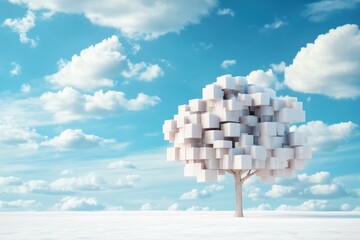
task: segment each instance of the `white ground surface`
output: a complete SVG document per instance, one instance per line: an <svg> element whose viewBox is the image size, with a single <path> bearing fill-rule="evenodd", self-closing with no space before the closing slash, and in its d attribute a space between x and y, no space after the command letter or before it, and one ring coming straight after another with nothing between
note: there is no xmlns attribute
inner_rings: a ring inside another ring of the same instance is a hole
<svg viewBox="0 0 360 240"><path fill-rule="evenodd" d="M279 240L284 239L288 240L297 239L328 239L356 240L360 239L360 213L348 212L245 212L246 217L242 219L232 217L232 212L125 212L4 212L0 213L0 239L6 240L13 239L19 240L24 239L118 239L126 240L131 239L157 239L208 239L274 239Z"/></svg>

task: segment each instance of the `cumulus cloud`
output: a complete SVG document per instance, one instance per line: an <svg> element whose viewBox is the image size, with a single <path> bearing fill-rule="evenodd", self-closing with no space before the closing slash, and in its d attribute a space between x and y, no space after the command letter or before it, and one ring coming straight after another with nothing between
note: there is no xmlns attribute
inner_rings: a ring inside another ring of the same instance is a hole
<svg viewBox="0 0 360 240"><path fill-rule="evenodd" d="M27 200L17 199L19 200L9 201L4 201L0 200L0 211L8 209L12 211L17 209L20 210L24 210L35 207L41 205L34 200Z"/></svg>
<svg viewBox="0 0 360 240"><path fill-rule="evenodd" d="M128 62L128 64L129 70L125 70L120 74L126 78L135 78L141 81L147 81L147 82L151 81L156 78L160 77L164 75L164 73L160 67L156 64L147 64L144 62L142 62L134 64L130 62Z"/></svg>
<svg viewBox="0 0 360 240"><path fill-rule="evenodd" d="M48 146L56 148L60 150L72 150L85 149L94 148L106 145L115 142L115 140L111 139L105 139L94 135L90 135L83 133L81 129L65 129L60 135L46 141L41 144L44 146Z"/></svg>
<svg viewBox="0 0 360 240"><path fill-rule="evenodd" d="M322 196L326 196L327 198L332 197L342 196L346 196L347 194L342 187L338 184L333 182L334 183L328 184L318 184L310 187L309 190L310 191L312 195L321 197Z"/></svg>
<svg viewBox="0 0 360 240"><path fill-rule="evenodd" d="M153 206L149 203L146 203L144 204L140 207L141 212L142 211L149 211L157 209L153 207L155 206Z"/></svg>
<svg viewBox="0 0 360 240"><path fill-rule="evenodd" d="M113 36L95 45L89 47L81 51L79 55L73 55L72 59L68 62L63 60L59 61L59 69L57 73L45 77L47 81L60 87L72 87L86 90L95 89L101 87L110 87L114 86L114 81L108 77L117 77L122 68L121 64L126 58L121 52L121 45L117 36Z"/></svg>
<svg viewBox="0 0 360 240"><path fill-rule="evenodd" d="M120 178L115 185L116 188L129 188L134 187L135 184L141 181L141 176L136 174L129 174L124 177Z"/></svg>
<svg viewBox="0 0 360 240"><path fill-rule="evenodd" d="M138 38L153 39L170 32L174 32L178 33L188 25L192 24L196 24L214 8L217 4L217 0L202 0L194 1L190 4L186 1L175 1L159 0L150 2L142 0L126 1L110 0L105 4L99 1L92 1L80 0L76 1L54 0L11 0L10 2L17 4L24 5L33 10L44 10L52 12L59 12L75 14L82 14L93 23L102 26L115 28L120 30L129 37L134 38Z"/></svg>
<svg viewBox="0 0 360 240"><path fill-rule="evenodd" d="M8 18L3 22L3 26L8 27L14 32L18 33L19 35L20 42L25 44L29 43L31 47L35 47L37 46L37 42L35 40L28 37L26 33L34 27L35 27L35 23L36 17L34 12L30 10L29 10L23 18L14 19Z"/></svg>
<svg viewBox="0 0 360 240"><path fill-rule="evenodd" d="M16 76L20 74L21 72L21 67L18 63L14 62L12 62L11 64L12 66L12 70L11 68L10 73L12 76Z"/></svg>
<svg viewBox="0 0 360 240"><path fill-rule="evenodd" d="M339 147L341 143L348 139L352 136L354 131L357 127L357 125L351 122L343 122L335 124L328 125L321 121L312 121L298 127L294 126L291 126L290 131L298 131L304 133L308 138L308 144L316 151L329 151L334 150Z"/></svg>
<svg viewBox="0 0 360 240"><path fill-rule="evenodd" d="M173 204L168 207L168 211L180 211L184 209L178 205L180 204L177 203L175 203Z"/></svg>
<svg viewBox="0 0 360 240"><path fill-rule="evenodd" d="M12 176L8 176L10 177L0 177L0 185L5 186L15 186L23 184L22 179Z"/></svg>
<svg viewBox="0 0 360 240"><path fill-rule="evenodd" d="M274 73L272 69L270 69L266 71L260 70L256 70L251 72L246 76L248 83L254 84L260 86L260 87L271 88L279 89L282 88L282 83L280 83L277 77ZM276 69L280 71L281 66L275 66L277 67Z"/></svg>
<svg viewBox="0 0 360 240"><path fill-rule="evenodd" d="M218 15L223 16L228 15L232 17L236 14L235 13L232 9L226 8L222 8L224 9L218 9L217 14Z"/></svg>
<svg viewBox="0 0 360 240"><path fill-rule="evenodd" d="M302 13L304 17L311 21L316 22L322 21L326 19L327 17L333 13L339 12L345 10L349 10L357 8L360 3L360 1L358 0L322 0L320 1L314 2L306 5L306 9Z"/></svg>
<svg viewBox="0 0 360 240"><path fill-rule="evenodd" d="M340 206L340 210L345 211L349 211L351 208L351 206L347 203L345 203Z"/></svg>
<svg viewBox="0 0 360 240"><path fill-rule="evenodd" d="M25 93L29 93L31 90L31 86L29 84L25 83L21 85L21 92Z"/></svg>
<svg viewBox="0 0 360 240"><path fill-rule="evenodd" d="M96 211L105 210L106 206L100 203L99 203L97 199L92 197L90 198L84 198L67 196L62 199L61 202L55 204L54 207L55 210L64 211Z"/></svg>
<svg viewBox="0 0 360 240"><path fill-rule="evenodd" d="M294 189L295 188L291 186L287 186L277 185L276 184L272 186L271 190L265 193L265 196L273 198L276 198L288 196L293 193Z"/></svg>
<svg viewBox="0 0 360 240"><path fill-rule="evenodd" d="M193 206L190 207L185 210L188 211L209 211L211 210L210 207Z"/></svg>
<svg viewBox="0 0 360 240"><path fill-rule="evenodd" d="M286 63L283 61L282 61L278 64L270 64L272 70L276 73L283 73L285 71L286 67Z"/></svg>
<svg viewBox="0 0 360 240"><path fill-rule="evenodd" d="M328 33L318 36L314 43L309 43L299 51L293 60L292 64L285 69L285 84L292 89L299 92L321 94L337 99L344 98L355 98L360 96L360 83L359 79L360 71L360 33L357 25L348 24L330 30Z"/></svg>
<svg viewBox="0 0 360 240"><path fill-rule="evenodd" d="M263 203L258 206L253 208L248 208L245 210L256 211L263 211L272 210L272 209L271 205L266 203Z"/></svg>
<svg viewBox="0 0 360 240"><path fill-rule="evenodd" d="M46 139L35 130L36 129L26 127L18 124L11 118L6 118L4 119L0 119L0 146L7 148L19 147L23 148L32 149L37 149L40 141Z"/></svg>
<svg viewBox="0 0 360 240"><path fill-rule="evenodd" d="M93 173L90 173L83 176L75 177L63 178L57 179L50 183L46 181L42 180L36 180L24 181L21 179L12 177L12 179L6 178L0 179L0 185L2 185L0 192L13 193L31 193L50 194L71 193L81 191L97 191L107 189L109 186L102 177L98 176Z"/></svg>
<svg viewBox="0 0 360 240"><path fill-rule="evenodd" d="M67 87L62 90L57 92L45 92L40 98L44 109L54 114L55 119L60 122L66 122L76 120L91 118L101 118L107 115L112 115L124 111L139 111L149 107L154 106L160 102L160 98L156 96L149 96L143 93L139 93L137 97L133 99L126 99L124 93L119 91L108 91L104 92L103 90L96 91L93 95L83 94L76 90L70 87Z"/></svg>
<svg viewBox="0 0 360 240"><path fill-rule="evenodd" d="M192 189L191 191L184 193L180 196L180 200L189 200L201 198L207 197L211 195L213 193L221 191L224 189L224 186L215 184L211 184L213 185L210 185L201 190L197 189Z"/></svg>
<svg viewBox="0 0 360 240"><path fill-rule="evenodd" d="M120 160L119 161L115 161L108 164L107 168L110 169L134 169L136 168L134 164L128 161L124 161Z"/></svg>
<svg viewBox="0 0 360 240"><path fill-rule="evenodd" d="M236 60L224 60L221 65L221 67L225 69L229 68L229 67L234 65L236 64Z"/></svg>
<svg viewBox="0 0 360 240"><path fill-rule="evenodd" d="M329 202L326 200L309 200L299 205L288 205L282 204L275 210L282 211L312 211L327 210L325 209L329 208Z"/></svg>
<svg viewBox="0 0 360 240"><path fill-rule="evenodd" d="M309 175L305 173L303 174L299 174L297 177L297 179L301 182L313 183L318 184L324 183L329 181L330 177L330 173L329 172L321 171L322 172L318 172L312 175Z"/></svg>

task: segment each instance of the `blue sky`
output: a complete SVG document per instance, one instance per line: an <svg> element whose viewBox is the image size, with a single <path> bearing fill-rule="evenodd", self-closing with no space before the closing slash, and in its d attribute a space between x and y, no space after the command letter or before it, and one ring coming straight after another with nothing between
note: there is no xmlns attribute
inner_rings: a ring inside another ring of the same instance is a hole
<svg viewBox="0 0 360 240"><path fill-rule="evenodd" d="M165 161L165 148L170 145L162 139L162 123L177 113L177 106L201 96L201 89L221 75L226 74L245 76L252 81L276 89L278 95L294 96L304 103L307 121L298 128L308 133L309 142L314 150L313 159L308 162L305 169L292 178L279 180L274 184L262 184L254 177L244 188L244 208L292 210L359 210L360 156L359 115L360 101L360 0L294 1L287 3L280 1L227 1L205 0L190 1L105 1L5 0L0 2L0 155L0 211L31 210L168 210L208 210L234 210L233 176L227 176L218 183L197 183L195 179L183 177L182 165Z"/></svg>

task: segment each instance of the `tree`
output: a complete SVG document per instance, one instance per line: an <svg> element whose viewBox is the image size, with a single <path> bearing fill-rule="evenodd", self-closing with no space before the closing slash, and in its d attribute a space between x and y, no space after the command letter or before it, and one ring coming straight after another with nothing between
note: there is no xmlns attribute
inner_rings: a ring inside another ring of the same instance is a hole
<svg viewBox="0 0 360 240"><path fill-rule="evenodd" d="M188 105L182 105L178 107L178 112L172 120L165 120L163 127L164 138L172 143L173 147L167 148L167 160L172 161L178 161L184 164L184 176L196 176L198 182L206 182L217 181L218 175L224 175L226 172L234 176L236 196L236 217L243 217L242 194L242 187L244 182L254 175L259 176L262 182L269 183L274 182L276 177L291 177L294 170L300 170L304 168L305 161L311 158L311 148L305 145L306 137L300 132L290 131L290 124L305 121L305 113L302 108L302 103L297 101L296 97L277 97L274 90L247 83L246 77L233 77L229 74L217 78L216 82L206 86L202 91L202 99L196 99L190 100Z"/></svg>

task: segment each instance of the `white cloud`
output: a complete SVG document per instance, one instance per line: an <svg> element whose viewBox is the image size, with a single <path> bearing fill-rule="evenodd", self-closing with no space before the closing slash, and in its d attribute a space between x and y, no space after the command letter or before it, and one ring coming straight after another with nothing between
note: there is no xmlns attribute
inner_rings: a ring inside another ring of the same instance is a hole
<svg viewBox="0 0 360 240"><path fill-rule="evenodd" d="M340 206L340 210L345 211L349 211L351 208L351 206L347 203L345 203Z"/></svg>
<svg viewBox="0 0 360 240"><path fill-rule="evenodd" d="M277 29L285 25L287 25L287 22L284 21L279 19L275 19L272 23L265 24L263 27L263 29Z"/></svg>
<svg viewBox="0 0 360 240"><path fill-rule="evenodd" d="M147 64L144 62L142 62L134 64L130 62L128 62L128 64L129 70L125 70L120 74L126 78L135 78L141 81L147 81L147 82L151 81L156 78L160 77L164 75L164 73L160 67L156 64Z"/></svg>
<svg viewBox="0 0 360 240"><path fill-rule="evenodd" d="M221 65L222 68L227 69L227 68L236 64L236 60L224 60Z"/></svg>
<svg viewBox="0 0 360 240"><path fill-rule="evenodd" d="M265 196L273 198L277 198L281 197L288 196L292 193L294 192L295 188L290 186L287 186L277 185L276 184L272 186L271 190L265 193Z"/></svg>
<svg viewBox="0 0 360 240"><path fill-rule="evenodd" d="M168 207L168 211L180 211L184 209L178 205L180 204L177 203L175 203L173 204Z"/></svg>
<svg viewBox="0 0 360 240"><path fill-rule="evenodd" d="M12 66L12 70L11 68L10 73L12 76L16 76L20 74L21 72L21 67L18 63L14 62L12 62L11 64Z"/></svg>
<svg viewBox="0 0 360 240"><path fill-rule="evenodd" d="M37 133L35 129L29 128L18 124L11 118L0 119L0 144L3 148L18 147L30 149L37 149L39 145L39 141L43 140L45 138L38 133Z"/></svg>
<svg viewBox="0 0 360 240"><path fill-rule="evenodd" d="M60 150L71 150L86 149L100 147L109 144L116 142L112 139L105 139L94 135L90 135L83 133L81 129L66 129L57 136L42 143L43 146L48 146L56 148Z"/></svg>
<svg viewBox="0 0 360 240"><path fill-rule="evenodd" d="M309 189L311 193L315 196L336 196L343 195L344 193L346 194L341 186L335 183L330 183L332 184L318 184L310 187Z"/></svg>
<svg viewBox="0 0 360 240"><path fill-rule="evenodd" d="M258 199L261 195L261 189L257 187L250 185L252 186L249 186L245 187L244 192L246 193L247 197L254 200Z"/></svg>
<svg viewBox="0 0 360 240"><path fill-rule="evenodd" d="M308 142L311 147L316 151L329 151L338 148L341 143L345 140L350 138L354 133L354 131L357 127L357 125L351 122L345 122L329 125L326 124L321 121L312 121L298 127L294 126L291 126L290 131L298 131L306 134L308 138Z"/></svg>
<svg viewBox="0 0 360 240"><path fill-rule="evenodd" d="M71 61L67 61L61 60L59 64L59 69L57 73L45 77L47 81L60 87L72 87L86 90L95 89L101 87L110 87L114 86L114 81L108 77L117 77L120 71L123 67L121 63L127 58L121 53L121 45L117 36L113 36L95 45L93 45L81 51L79 55L73 55Z"/></svg>
<svg viewBox="0 0 360 240"><path fill-rule="evenodd" d="M218 15L223 16L228 15L233 17L235 14L235 13L232 9L226 8L222 8L224 9L218 9L217 14Z"/></svg>
<svg viewBox="0 0 360 240"><path fill-rule="evenodd" d="M14 19L8 18L3 22L3 26L9 27L12 31L17 33L19 34L20 42L24 43L29 43L31 47L35 47L37 46L37 42L35 40L28 37L26 33L34 27L35 27L35 23L36 17L34 12L30 10L29 10L23 18L19 19Z"/></svg>
<svg viewBox="0 0 360 240"><path fill-rule="evenodd" d="M201 190L197 189L192 189L191 191L184 193L180 196L180 200L189 200L201 198L207 197L211 195L212 193L222 191L224 188L224 186L215 184L211 184L213 185L210 185Z"/></svg>
<svg viewBox="0 0 360 240"><path fill-rule="evenodd" d="M141 49L141 46L139 44L135 44L132 46L132 50L133 54L137 54Z"/></svg>
<svg viewBox="0 0 360 240"><path fill-rule="evenodd" d="M49 184L48 189L51 192L65 192L86 191L95 191L102 190L106 186L106 182L103 178L98 176L93 173L89 173L89 174L83 176L77 177L65 178L61 178L54 181Z"/></svg>
<svg viewBox="0 0 360 240"><path fill-rule="evenodd" d="M311 3L306 5L306 9L302 13L304 17L311 21L316 22L322 21L327 18L330 14L344 10L349 10L357 8L358 4L360 4L360 0L322 0L320 1Z"/></svg>
<svg viewBox="0 0 360 240"><path fill-rule="evenodd" d="M134 187L135 184L141 181L141 176L136 174L129 174L124 177L119 179L115 185L116 188L129 188Z"/></svg>
<svg viewBox="0 0 360 240"><path fill-rule="evenodd" d="M263 203L258 206L253 208L249 208L245 210L252 211L263 211L272 210L272 208L270 204L265 203L265 204Z"/></svg>
<svg viewBox="0 0 360 240"><path fill-rule="evenodd" d="M360 211L360 206L356 206L353 210L354 211Z"/></svg>
<svg viewBox="0 0 360 240"><path fill-rule="evenodd" d="M186 209L186 211L209 211L211 210L210 207L193 206L190 206L192 207Z"/></svg>
<svg viewBox="0 0 360 240"><path fill-rule="evenodd" d="M328 207L328 201L326 200L309 200L300 205L288 205L282 204L275 210L282 211L311 211L326 210Z"/></svg>
<svg viewBox="0 0 360 240"><path fill-rule="evenodd" d="M135 99L126 99L124 93L119 91L109 91L105 92L102 90L96 91L93 95L83 94L70 87L67 87L62 90L54 93L52 92L45 92L40 98L44 109L54 114L55 119L60 122L66 122L76 120L91 118L101 118L107 115L112 115L126 110L131 111L139 111L149 107L154 106L160 102L160 98L156 96L149 96L143 93L139 93Z"/></svg>
<svg viewBox="0 0 360 240"><path fill-rule="evenodd" d="M134 164L128 161L124 161L120 160L119 161L115 161L108 164L107 168L110 169L125 169L123 168L130 169L134 169L136 168Z"/></svg>
<svg viewBox="0 0 360 240"><path fill-rule="evenodd" d="M148 211L155 210L155 209L150 203L147 203L143 204L140 208L141 211Z"/></svg>
<svg viewBox="0 0 360 240"><path fill-rule="evenodd" d="M39 202L38 204L35 200L27 200L17 199L19 200L11 201L4 201L0 200L0 210L6 209L10 209L12 210L17 209L24 210L22 209L27 209L33 207L39 206Z"/></svg>
<svg viewBox="0 0 360 240"><path fill-rule="evenodd" d="M109 0L105 4L101 1L94 1L80 0L76 1L54 0L10 0L11 3L25 5L34 10L47 10L51 12L60 12L78 14L82 14L93 23L102 26L115 28L120 30L129 37L133 38L137 38L141 37L147 39L153 39L170 32L174 32L178 33L188 25L199 23L202 17L206 16L217 4L217 0L200 0L189 3L185 1L175 1L159 0L150 2L142 0L125 1Z"/></svg>
<svg viewBox="0 0 360 240"><path fill-rule="evenodd" d="M309 43L298 52L291 65L286 68L285 73L285 84L292 89L300 92L321 94L338 99L343 98L355 98L360 96L360 83L359 79L360 71L360 34L358 26L348 24L330 30L328 33L318 36L314 43Z"/></svg>
<svg viewBox="0 0 360 240"><path fill-rule="evenodd" d="M254 84L260 86L260 87L271 88L279 89L282 88L282 85L277 78L272 69L270 69L266 71L266 72L262 70L256 70L251 72L246 76L248 83Z"/></svg>
<svg viewBox="0 0 360 240"><path fill-rule="evenodd" d="M105 210L106 206L100 203L99 203L97 199L92 197L91 198L87 198L73 197L69 196L63 198L60 203L56 203L54 206L55 211L56 210L63 211L96 211Z"/></svg>
<svg viewBox="0 0 360 240"><path fill-rule="evenodd" d="M31 86L29 84L25 83L21 85L21 91L24 93L29 93L31 90Z"/></svg>
<svg viewBox="0 0 360 240"><path fill-rule="evenodd" d="M283 61L278 64L272 64L270 65L272 70L276 73L283 73L285 71L286 67L286 63Z"/></svg>
<svg viewBox="0 0 360 240"><path fill-rule="evenodd" d="M312 175L307 175L306 173L302 174L299 174L297 177L300 182L305 182L319 184L324 183L329 181L330 174L329 172L321 171L322 172L318 172Z"/></svg>
<svg viewBox="0 0 360 240"><path fill-rule="evenodd" d="M23 183L21 179L13 176L8 176L10 177L0 177L0 185L5 186L14 186L21 185Z"/></svg>

